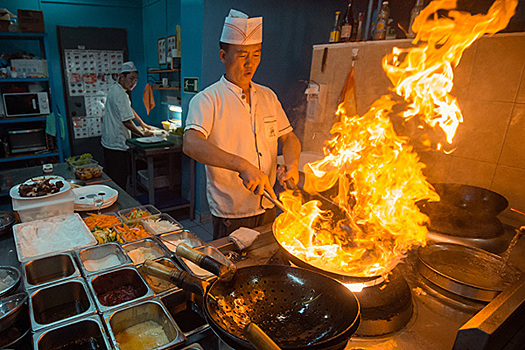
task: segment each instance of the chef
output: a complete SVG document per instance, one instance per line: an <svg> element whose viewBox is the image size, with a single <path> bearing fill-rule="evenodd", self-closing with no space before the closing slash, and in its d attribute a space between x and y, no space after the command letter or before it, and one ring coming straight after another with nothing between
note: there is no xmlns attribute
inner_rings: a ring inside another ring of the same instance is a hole
<svg viewBox="0 0 525 350"><path fill-rule="evenodd" d="M129 174L129 156L127 152L128 147L125 143L126 139L131 138L131 132L143 136L150 136L154 134L149 130L153 128L145 124L131 106L131 102L128 94L131 92L136 85L138 80L138 72L133 62L130 61L123 63L118 81L110 87L105 104L105 114L103 122L101 143L103 147L105 163L105 171L110 178L122 188L126 189L127 178ZM139 129L132 120L134 119L140 124L141 128Z"/></svg>
<svg viewBox="0 0 525 350"><path fill-rule="evenodd" d="M298 181L298 163L301 146L276 95L271 89L253 82L252 78L261 60L262 34L262 17L250 18L245 14L232 9L225 20L220 41L220 49L219 56L225 67L225 73L220 80L199 93L190 100L184 136L183 150L185 154L206 165L207 183L207 197L213 218L214 232L214 239L224 237L240 227L252 228L273 221L275 217L275 209L272 203L262 196L265 190L276 199L273 187L276 177L276 168L278 141L282 143L282 148L287 170L280 175L279 181L291 179Z"/></svg>

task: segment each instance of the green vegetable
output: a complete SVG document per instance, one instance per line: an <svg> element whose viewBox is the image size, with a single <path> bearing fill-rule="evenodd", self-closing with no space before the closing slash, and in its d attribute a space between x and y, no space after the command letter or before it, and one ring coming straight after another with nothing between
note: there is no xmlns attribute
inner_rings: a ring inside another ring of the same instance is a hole
<svg viewBox="0 0 525 350"><path fill-rule="evenodd" d="M184 129L183 127L179 127L173 130L170 130L169 133L175 135L183 135L184 133Z"/></svg>

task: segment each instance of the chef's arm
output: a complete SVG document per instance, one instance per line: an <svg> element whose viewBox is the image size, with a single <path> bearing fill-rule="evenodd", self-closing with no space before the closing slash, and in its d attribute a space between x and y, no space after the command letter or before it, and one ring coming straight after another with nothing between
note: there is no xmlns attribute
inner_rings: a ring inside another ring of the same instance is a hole
<svg viewBox="0 0 525 350"><path fill-rule="evenodd" d="M265 189L274 199L276 197L267 175L265 173L243 158L223 150L207 140L203 133L197 130L191 129L185 130L183 141L183 152L190 157L201 163L208 165L226 169L237 172L243 181L244 186L255 194L262 195Z"/></svg>
<svg viewBox="0 0 525 350"><path fill-rule="evenodd" d="M121 123L133 133L143 136L149 136L153 135L153 133L145 129L142 130L137 127L133 122L132 120L128 120Z"/></svg>
<svg viewBox="0 0 525 350"><path fill-rule="evenodd" d="M134 119L137 120L137 121L143 129L148 129L152 130L153 128L145 123L143 121L140 117L134 110L135 109L131 108L134 115Z"/></svg>
<svg viewBox="0 0 525 350"><path fill-rule="evenodd" d="M298 172L299 159L301 151L301 145L299 140L293 132L290 132L286 134L279 137L279 141L281 142L282 146L283 154L287 170L279 179L281 184L285 181L289 179L293 179L294 183L297 184L299 180L299 170Z"/></svg>

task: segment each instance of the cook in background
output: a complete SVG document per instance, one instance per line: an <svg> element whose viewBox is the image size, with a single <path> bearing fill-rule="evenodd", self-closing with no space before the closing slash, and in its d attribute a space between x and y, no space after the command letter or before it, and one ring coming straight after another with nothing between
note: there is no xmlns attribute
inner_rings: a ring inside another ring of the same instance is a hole
<svg viewBox="0 0 525 350"><path fill-rule="evenodd" d="M275 217L275 210L272 203L261 196L266 189L275 199L275 194L272 188L275 183L278 139L282 144L283 154L288 170L278 177L281 182L292 178L298 182L298 162L301 146L275 93L270 89L251 81L260 62L262 41L262 17L250 18L242 12L231 10L225 20L220 41L220 58L224 65L226 73L220 80L199 93L190 100L183 144L183 150L185 154L206 165L207 183L207 196L213 218L214 232L214 239L228 235L239 227L247 227L252 228L273 221Z"/></svg>
<svg viewBox="0 0 525 350"><path fill-rule="evenodd" d="M144 123L131 106L131 102L128 93L130 93L136 85L138 80L138 72L132 61L123 63L119 77L118 82L112 85L109 90L105 105L105 114L103 122L101 143L103 147L105 163L105 171L110 178L122 188L126 189L127 178L130 171L130 163L129 156L127 152L128 147L125 143L126 139L131 138L131 132L143 136L150 136L154 134L149 130L151 127ZM141 128L137 127L133 121L133 118L140 124Z"/></svg>

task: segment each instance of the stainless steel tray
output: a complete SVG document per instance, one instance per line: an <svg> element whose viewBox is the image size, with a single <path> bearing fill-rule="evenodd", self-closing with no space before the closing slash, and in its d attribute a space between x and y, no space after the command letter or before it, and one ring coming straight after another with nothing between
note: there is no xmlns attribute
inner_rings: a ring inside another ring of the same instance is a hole
<svg viewBox="0 0 525 350"><path fill-rule="evenodd" d="M36 288L42 288L48 285L60 282L60 281L82 277L79 269L71 252L65 252L43 258L32 260L24 264L23 272L24 278L24 282L26 290L32 290Z"/></svg>
<svg viewBox="0 0 525 350"><path fill-rule="evenodd" d="M131 265L132 261L119 244L115 243L107 243L105 244L78 250L75 253L80 264L84 276L89 276L102 273L113 269L127 265ZM119 263L113 265L101 268L97 268L97 266L88 262L90 261L96 261L100 263L100 267L104 265L104 259L110 258L115 256Z"/></svg>

